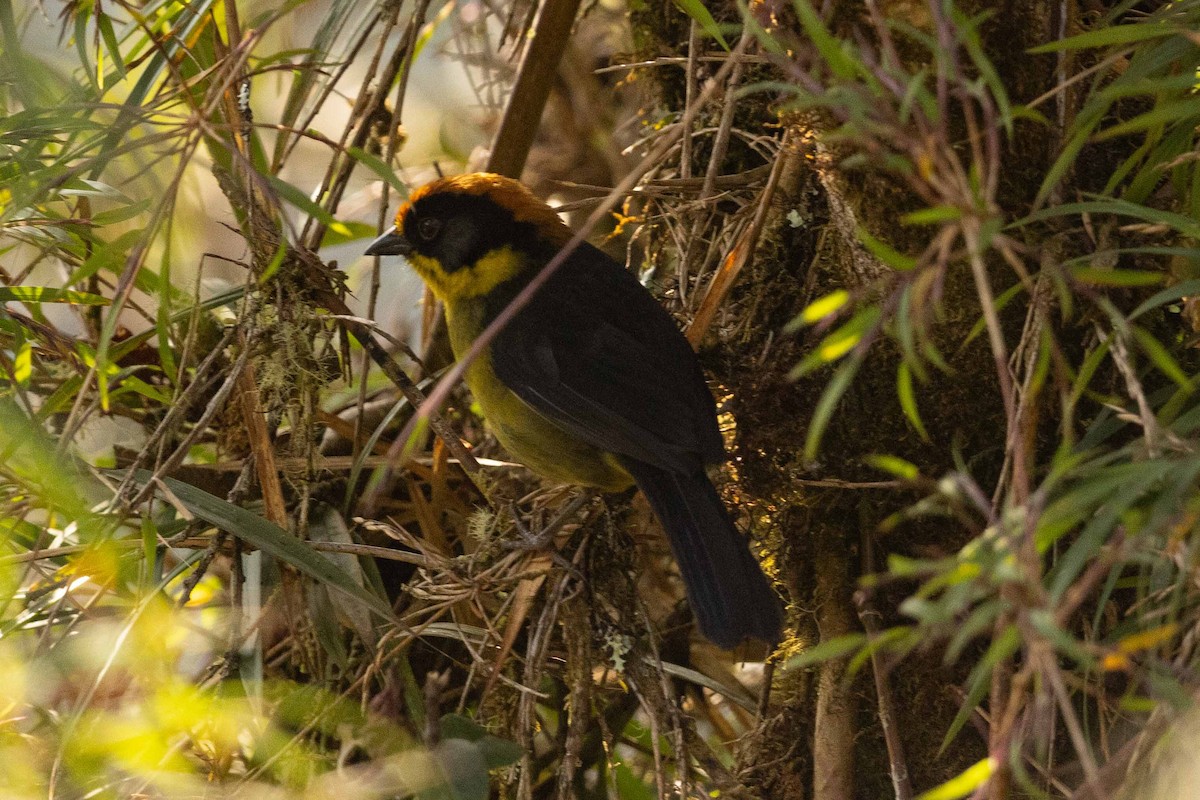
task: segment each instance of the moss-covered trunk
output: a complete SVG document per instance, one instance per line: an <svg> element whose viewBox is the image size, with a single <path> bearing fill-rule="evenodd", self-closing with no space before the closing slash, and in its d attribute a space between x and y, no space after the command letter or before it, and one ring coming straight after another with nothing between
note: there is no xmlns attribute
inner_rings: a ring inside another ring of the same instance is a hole
<svg viewBox="0 0 1200 800"><path fill-rule="evenodd" d="M740 495L753 506L789 597L793 640L782 649L785 656L863 629L860 614L878 615L881 627L905 621L897 606L913 586L894 585L855 597L861 576L880 569L890 554L921 557L953 554L971 534L953 520L900 523L881 535L881 523L920 498L867 461L872 454L898 455L934 478L955 469L955 454L968 454L970 472L989 493L1002 473L1007 419L987 336L970 336L981 316L977 287L967 269L947 272L939 289L941 316L931 325L932 336L950 363L922 386L920 412L927 438L906 417L896 390L900 354L884 340L873 346L828 426L816 461L805 460L803 448L813 413L831 375L829 368L793 382L787 375L814 343L780 331L807 304L838 289L860 290L888 269L864 248L856 231L864 229L903 253L918 254L927 243L928 228L897 224L903 214L925 206L901 180L868 159L847 167L841 147L824 140L838 121L808 114L785 119L788 160L754 259L727 301L728 324L704 357L720 381L733 391ZM848 657L777 675L766 719L741 750L742 778L763 797L833 799L894 797L893 769L905 770L918 793L941 783L988 755L986 728L969 723L946 748L942 741L963 701L966 668L944 663L940 649L876 664L888 698L881 709L871 663L848 676ZM1049 3L1016 2L962 9L992 12L982 29L985 47L1014 103L1028 102L1054 85L1055 60L1026 54L1028 48L1055 37ZM998 195L1002 208L1026 208L1034 196L1054 153L1046 128L1030 126L1009 138ZM681 15L659 10L634 19L661 46L682 40ZM864 4L826 3L831 30L846 37L868 29ZM746 105L736 124L753 134L778 137L777 107ZM934 33L925 3L878 3L880 13ZM1000 318L1015 343L1025 312L1016 302ZM678 76L658 71L664 97L683 99ZM968 133L965 119L949 121L965 150ZM889 749L880 715L889 719L896 734Z"/></svg>

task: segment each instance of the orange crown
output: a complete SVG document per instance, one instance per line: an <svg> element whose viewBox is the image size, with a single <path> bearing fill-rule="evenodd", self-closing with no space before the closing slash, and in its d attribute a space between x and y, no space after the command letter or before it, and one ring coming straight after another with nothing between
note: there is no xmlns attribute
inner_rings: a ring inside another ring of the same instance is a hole
<svg viewBox="0 0 1200 800"><path fill-rule="evenodd" d="M572 232L552 208L536 197L521 182L495 173L471 173L437 179L420 187L412 192L407 203L401 206L396 217L397 228L402 229L404 216L412 205L429 196L442 193L453 193L486 197L512 213L515 221L533 224L542 236L558 244L563 244L572 237Z"/></svg>

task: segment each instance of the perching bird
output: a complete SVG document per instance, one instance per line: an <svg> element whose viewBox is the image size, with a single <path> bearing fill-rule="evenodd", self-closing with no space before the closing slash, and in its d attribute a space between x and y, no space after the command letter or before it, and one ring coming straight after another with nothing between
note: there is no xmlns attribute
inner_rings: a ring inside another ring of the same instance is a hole
<svg viewBox="0 0 1200 800"><path fill-rule="evenodd" d="M635 484L643 491L667 533L701 632L717 645L730 649L748 636L776 643L782 622L778 600L706 474L706 466L725 460L714 403L696 356L671 317L633 275L595 247L582 243L466 370L466 381L497 438L514 457L547 478L616 492ZM395 227L370 245L367 255L403 255L444 304L451 344L457 358L464 357L475 339L573 235L556 213L515 180L492 174L471 174L437 180L415 191L398 212Z"/></svg>

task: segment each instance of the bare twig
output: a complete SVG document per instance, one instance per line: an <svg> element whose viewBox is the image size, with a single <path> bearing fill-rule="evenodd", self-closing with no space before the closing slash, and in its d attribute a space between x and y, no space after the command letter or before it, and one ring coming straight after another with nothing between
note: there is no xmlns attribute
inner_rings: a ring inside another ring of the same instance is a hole
<svg viewBox="0 0 1200 800"><path fill-rule="evenodd" d="M532 144L553 83L553 78L570 38L570 34L581 0L543 0L534 30L533 39L529 44L488 161L488 171L519 179Z"/></svg>

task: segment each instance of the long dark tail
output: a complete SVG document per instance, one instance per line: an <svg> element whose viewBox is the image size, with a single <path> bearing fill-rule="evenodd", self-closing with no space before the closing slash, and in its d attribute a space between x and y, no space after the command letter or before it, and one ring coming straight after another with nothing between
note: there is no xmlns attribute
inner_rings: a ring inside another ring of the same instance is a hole
<svg viewBox="0 0 1200 800"><path fill-rule="evenodd" d="M773 644L780 639L781 611L778 599L748 547L746 539L737 532L715 488L702 470L692 474L669 472L644 463L623 460L623 465L646 496L668 535L672 550L680 568L690 604L702 633L717 646L730 649L751 636Z"/></svg>

